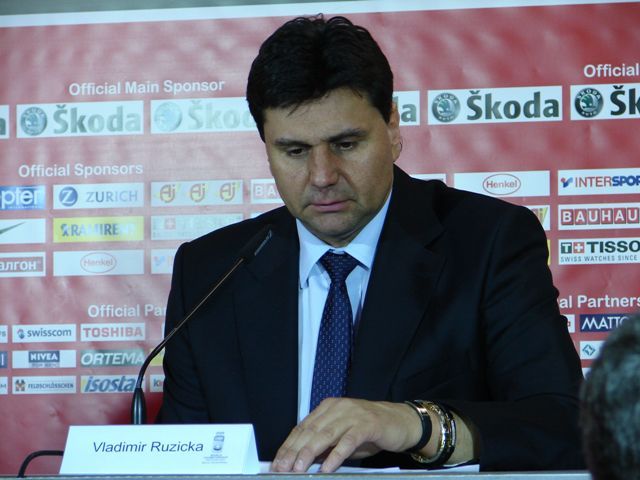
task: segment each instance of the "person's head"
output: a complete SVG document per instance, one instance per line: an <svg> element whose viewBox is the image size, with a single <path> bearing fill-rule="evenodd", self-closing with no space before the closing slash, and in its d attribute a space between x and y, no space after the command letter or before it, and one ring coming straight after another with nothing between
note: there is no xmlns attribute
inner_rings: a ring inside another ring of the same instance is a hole
<svg viewBox="0 0 640 480"><path fill-rule="evenodd" d="M289 211L320 239L334 246L344 246L352 240L382 207L390 191L393 178L393 165L401 150L398 112L392 101L393 85L389 64L378 46L367 31L340 17L325 20L321 17L295 19L286 23L266 40L251 68L247 90L249 106L265 144L270 167L280 194Z"/></svg>
<svg viewBox="0 0 640 480"><path fill-rule="evenodd" d="M586 461L594 480L627 480L640 479L640 315L628 319L608 336L596 360L593 363L581 390L581 421Z"/></svg>

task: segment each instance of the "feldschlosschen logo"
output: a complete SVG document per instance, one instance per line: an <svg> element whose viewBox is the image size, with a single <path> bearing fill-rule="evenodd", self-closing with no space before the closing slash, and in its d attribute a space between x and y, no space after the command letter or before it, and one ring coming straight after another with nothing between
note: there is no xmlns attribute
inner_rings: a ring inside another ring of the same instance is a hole
<svg viewBox="0 0 640 480"><path fill-rule="evenodd" d="M597 116L602 111L603 105L603 101L602 94L594 88L589 87L581 90L577 93L574 102L574 106L577 112L582 116L586 118L591 118Z"/></svg>
<svg viewBox="0 0 640 480"><path fill-rule="evenodd" d="M441 93L435 97L432 103L432 112L438 121L446 123L453 121L458 115L460 111L460 103L457 97L450 93Z"/></svg>

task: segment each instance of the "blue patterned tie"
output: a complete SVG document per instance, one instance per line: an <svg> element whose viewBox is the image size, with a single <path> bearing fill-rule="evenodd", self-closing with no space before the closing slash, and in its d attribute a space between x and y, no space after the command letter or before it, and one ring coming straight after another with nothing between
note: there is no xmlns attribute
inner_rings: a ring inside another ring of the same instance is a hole
<svg viewBox="0 0 640 480"><path fill-rule="evenodd" d="M359 262L348 254L337 254L328 251L319 261L332 279L323 312L317 344L310 405L311 412L326 397L342 397L346 392L347 378L350 360L353 324L353 314L345 282L346 278Z"/></svg>

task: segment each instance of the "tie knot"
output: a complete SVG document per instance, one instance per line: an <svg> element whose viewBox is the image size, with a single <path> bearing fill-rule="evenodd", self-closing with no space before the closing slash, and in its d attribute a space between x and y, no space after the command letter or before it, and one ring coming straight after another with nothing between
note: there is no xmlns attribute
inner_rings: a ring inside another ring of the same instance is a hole
<svg viewBox="0 0 640 480"><path fill-rule="evenodd" d="M330 276L332 283L337 281L340 282L344 282L347 276L348 276L358 263L358 261L347 253L338 254L328 251L320 258L320 262Z"/></svg>

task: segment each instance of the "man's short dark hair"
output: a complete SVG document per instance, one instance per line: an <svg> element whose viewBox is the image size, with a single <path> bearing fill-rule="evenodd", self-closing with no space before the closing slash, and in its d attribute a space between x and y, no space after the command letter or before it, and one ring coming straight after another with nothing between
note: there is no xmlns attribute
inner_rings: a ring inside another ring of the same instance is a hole
<svg viewBox="0 0 640 480"><path fill-rule="evenodd" d="M261 137L264 141L264 109L294 107L309 101L319 99L334 89L347 87L366 96L371 103L381 114L385 122L389 122L393 90L393 76L387 59L376 42L365 28L355 25L343 17L333 17L327 20L321 15L314 17L301 17L288 21L274 32L262 45L251 67L246 93L250 111L257 125Z"/></svg>
<svg viewBox="0 0 640 480"><path fill-rule="evenodd" d="M640 479L640 315L628 319L608 336L598 357L593 363L581 390L581 420L586 461L594 480L625 480Z"/></svg>

